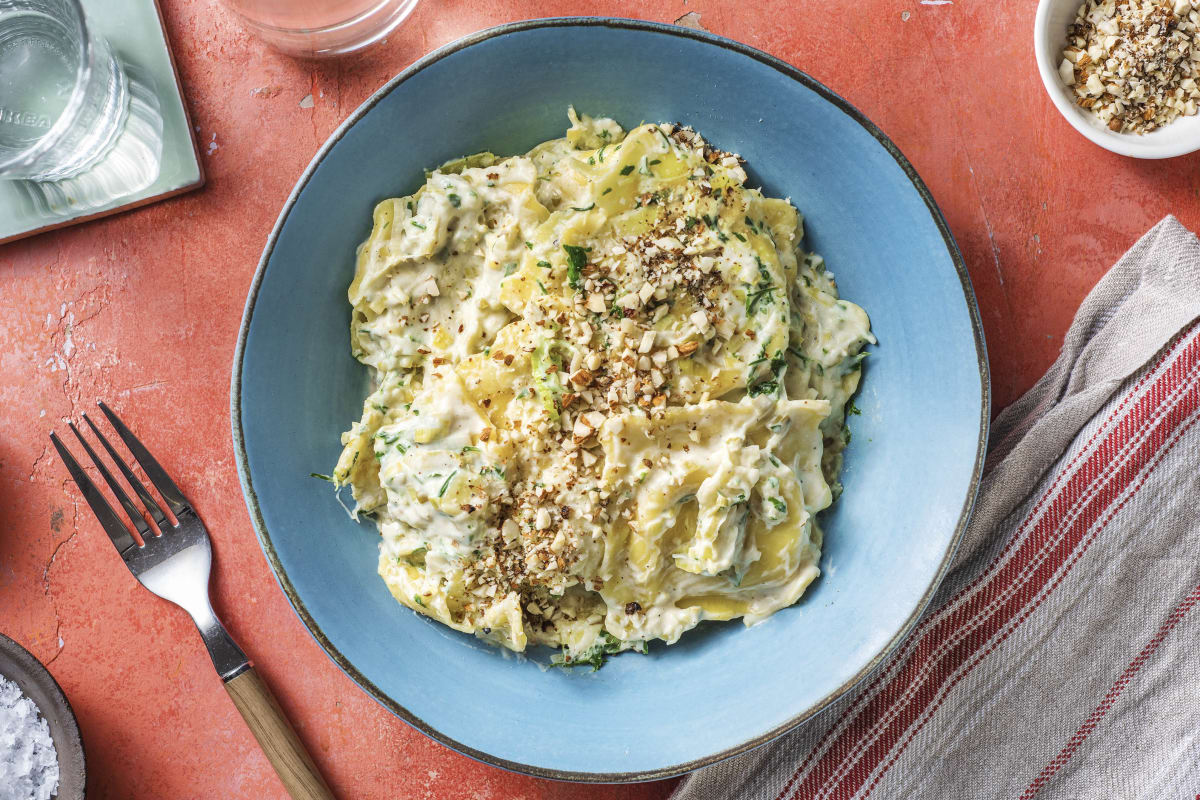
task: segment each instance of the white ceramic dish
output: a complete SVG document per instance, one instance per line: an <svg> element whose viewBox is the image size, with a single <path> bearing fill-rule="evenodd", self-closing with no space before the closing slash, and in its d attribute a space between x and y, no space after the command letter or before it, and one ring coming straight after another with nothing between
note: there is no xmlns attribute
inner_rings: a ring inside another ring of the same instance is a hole
<svg viewBox="0 0 1200 800"><path fill-rule="evenodd" d="M1116 133L1110 130L1094 115L1074 103L1072 91L1064 85L1057 71L1065 44L1068 26L1073 22L1082 0L1040 0L1034 23L1034 46L1040 76L1051 99L1059 111L1074 128L1094 143L1116 154L1145 159L1169 158L1200 151L1200 115L1183 117L1149 134Z"/></svg>

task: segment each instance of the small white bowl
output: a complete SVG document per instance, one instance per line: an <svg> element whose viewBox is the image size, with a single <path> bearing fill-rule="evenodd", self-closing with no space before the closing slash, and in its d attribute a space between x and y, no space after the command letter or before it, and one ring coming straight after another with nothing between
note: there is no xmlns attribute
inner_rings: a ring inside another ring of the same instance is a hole
<svg viewBox="0 0 1200 800"><path fill-rule="evenodd" d="M1094 143L1117 154L1144 159L1163 159L1200 151L1200 114L1187 117L1181 117L1157 130L1144 134L1112 132L1092 113L1075 103L1073 91L1064 84L1058 73L1069 27L1075 18L1082 0L1040 0L1034 23L1034 45L1040 76L1051 99L1059 111L1074 128Z"/></svg>

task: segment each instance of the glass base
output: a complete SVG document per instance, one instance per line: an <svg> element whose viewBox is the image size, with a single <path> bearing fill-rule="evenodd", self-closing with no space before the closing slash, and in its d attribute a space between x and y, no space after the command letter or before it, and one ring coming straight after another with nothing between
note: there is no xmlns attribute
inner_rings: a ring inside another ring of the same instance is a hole
<svg viewBox="0 0 1200 800"><path fill-rule="evenodd" d="M247 30L263 39L269 46L286 54L299 57L328 57L354 52L381 41L411 14L419 0L382 0L375 6L346 21L321 27L305 28L289 28L277 26L252 18L250 9L238 8L236 4L246 4L246 0L227 0L227 5Z"/></svg>
<svg viewBox="0 0 1200 800"><path fill-rule="evenodd" d="M80 174L56 180L32 180L16 182L15 188L20 199L19 210L24 215L50 219L80 214L108 205L114 200L143 190L156 180L161 170L163 146L163 122L160 103L152 77L136 67L130 66L127 71L129 99L127 116L120 135L116 136L100 159Z"/></svg>

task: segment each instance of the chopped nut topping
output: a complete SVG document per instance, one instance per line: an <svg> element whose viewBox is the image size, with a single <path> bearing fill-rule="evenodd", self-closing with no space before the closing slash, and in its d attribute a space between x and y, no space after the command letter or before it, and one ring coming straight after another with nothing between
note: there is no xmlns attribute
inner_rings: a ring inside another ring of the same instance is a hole
<svg viewBox="0 0 1200 800"><path fill-rule="evenodd" d="M1200 14L1188 0L1084 0L1069 31L1058 74L1065 85L1073 88L1078 105L1093 112L1111 131L1146 134L1181 117L1195 115L1200 105L1200 88L1196 87L1200 71Z"/></svg>

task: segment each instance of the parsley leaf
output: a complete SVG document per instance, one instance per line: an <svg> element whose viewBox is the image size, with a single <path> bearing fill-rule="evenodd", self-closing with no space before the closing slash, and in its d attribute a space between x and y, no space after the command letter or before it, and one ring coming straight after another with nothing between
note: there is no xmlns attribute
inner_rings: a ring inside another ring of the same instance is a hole
<svg viewBox="0 0 1200 800"><path fill-rule="evenodd" d="M587 252L591 249L573 245L563 245L563 249L567 253L568 261L568 266L567 270L568 280L572 289L579 290L583 267L587 264Z"/></svg>

